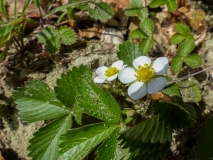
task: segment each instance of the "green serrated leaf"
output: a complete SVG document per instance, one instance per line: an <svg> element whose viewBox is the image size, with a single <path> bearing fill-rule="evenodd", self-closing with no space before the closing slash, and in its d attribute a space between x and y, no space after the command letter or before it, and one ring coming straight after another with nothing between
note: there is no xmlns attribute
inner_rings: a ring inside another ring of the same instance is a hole
<svg viewBox="0 0 213 160"><path fill-rule="evenodd" d="M155 8L159 7L164 4L166 4L166 0L152 0L150 4L149 5L150 8Z"/></svg>
<svg viewBox="0 0 213 160"><path fill-rule="evenodd" d="M190 40L194 41L194 39L193 35L189 34L186 38L185 40Z"/></svg>
<svg viewBox="0 0 213 160"><path fill-rule="evenodd" d="M28 148L28 149L30 152L28 156L33 158L33 160L48 160L46 159L57 160L58 158L58 145L60 141L59 138L60 135L64 134L67 130L71 128L72 122L71 114L60 118L50 123L44 127L39 129L40 130L35 133L34 132L34 136L30 141L30 145Z"/></svg>
<svg viewBox="0 0 213 160"><path fill-rule="evenodd" d="M25 121L30 122L34 122L42 120L46 120L56 118L65 115L69 114L69 108L64 107L62 103L56 98L56 94L50 89L48 85L42 82L35 80L31 82L26 82L26 88L20 88L16 91L13 92L13 98L14 98L17 105L18 106L16 106L19 111L20 117Z"/></svg>
<svg viewBox="0 0 213 160"><path fill-rule="evenodd" d="M137 141L131 138L124 138L122 141L122 143L125 145L121 146L125 149L128 149L129 147L129 152L126 153L126 150L124 150L124 154L123 156L119 156L122 157L118 160L154 160L165 159L166 156L169 148L170 144L168 141L163 144L159 142L155 143L147 142L149 143L144 143L141 141Z"/></svg>
<svg viewBox="0 0 213 160"><path fill-rule="evenodd" d="M174 34L170 40L171 44L178 44L182 42L186 37L185 35L179 34Z"/></svg>
<svg viewBox="0 0 213 160"><path fill-rule="evenodd" d="M147 36L142 30L138 28L138 29L133 30L129 35L130 38L137 38L135 39L143 38L141 39L147 38Z"/></svg>
<svg viewBox="0 0 213 160"><path fill-rule="evenodd" d="M170 128L165 126L164 122L160 122L159 124L159 116L155 116L147 120L128 129L121 133L121 135L119 139L126 138L132 138L135 140L140 140L144 143L146 143L150 141L151 143L155 143L159 141L160 143L164 143L167 141L171 141L171 132Z"/></svg>
<svg viewBox="0 0 213 160"><path fill-rule="evenodd" d="M149 37L150 38L151 38L154 30L154 25L153 21L147 18L143 20L139 25L143 32L147 34Z"/></svg>
<svg viewBox="0 0 213 160"><path fill-rule="evenodd" d="M120 60L123 60L126 65L131 66L132 66L132 63L134 59L140 56L144 55L141 49L137 48L139 47L133 43L132 43L128 41L126 41L119 45L119 53L118 51L117 55Z"/></svg>
<svg viewBox="0 0 213 160"><path fill-rule="evenodd" d="M59 37L60 35L61 42L67 45L69 45L73 44L76 40L76 35L74 31L72 29L65 26L61 26L59 30Z"/></svg>
<svg viewBox="0 0 213 160"><path fill-rule="evenodd" d="M192 117L187 110L186 110L181 106L177 104L169 102L159 101L154 101L153 105L152 106L154 110L154 114L157 115L159 115L161 121L165 122L165 126L169 126L173 129L182 129L185 127L192 127L195 121Z"/></svg>
<svg viewBox="0 0 213 160"><path fill-rule="evenodd" d="M83 79L81 84L77 87L78 91L78 96L76 97L79 107L83 108L85 113L89 115L93 116L101 120L108 122L114 123L118 123L118 122L120 118L120 107L116 101L113 97L108 91L104 91L98 86L93 82L93 79L90 79L86 78L88 79Z"/></svg>
<svg viewBox="0 0 213 160"><path fill-rule="evenodd" d="M138 13L138 16L141 21L144 21L144 19L148 18L149 12L148 14L148 9L145 7L144 7L140 9Z"/></svg>
<svg viewBox="0 0 213 160"><path fill-rule="evenodd" d="M183 35L189 35L191 32L190 27L188 25L181 23L176 23L175 28L175 30L179 33Z"/></svg>
<svg viewBox="0 0 213 160"><path fill-rule="evenodd" d="M141 43L140 41L139 48L143 49L142 50L142 51L145 55L152 49L154 42L154 38L150 37L152 38L144 39Z"/></svg>
<svg viewBox="0 0 213 160"><path fill-rule="evenodd" d="M181 71L183 62L183 58L177 55L178 56L173 57L171 63L171 65L172 71L176 73Z"/></svg>
<svg viewBox="0 0 213 160"><path fill-rule="evenodd" d="M200 101L202 96L201 93L201 92L198 86L195 82L191 81L181 81L177 83L179 87L180 91L182 95L183 101L186 102L194 102L196 103Z"/></svg>
<svg viewBox="0 0 213 160"><path fill-rule="evenodd" d="M168 11L172 12L176 9L177 5L176 0L167 0Z"/></svg>
<svg viewBox="0 0 213 160"><path fill-rule="evenodd" d="M130 6L125 10L125 14L129 16L134 16L139 13L140 9L142 8L143 4L141 0L130 0Z"/></svg>
<svg viewBox="0 0 213 160"><path fill-rule="evenodd" d="M169 95L171 97L180 97L180 91L178 85L175 83L173 84L166 85L162 91L163 93Z"/></svg>
<svg viewBox="0 0 213 160"><path fill-rule="evenodd" d="M195 68L196 68L202 64L202 60L200 56L197 54L193 54L189 55L184 58L184 62L190 67L194 69Z"/></svg>
<svg viewBox="0 0 213 160"><path fill-rule="evenodd" d="M60 143L59 148L60 159L67 160L77 160L82 159L89 153L100 143L112 134L112 132L118 128L119 126L114 124L108 123L97 123L99 124L94 124L75 129L72 129L63 135L60 138L62 142Z"/></svg>
<svg viewBox="0 0 213 160"><path fill-rule="evenodd" d="M115 154L118 143L118 140L117 140L119 132L119 128L115 129L113 133L105 140L104 141L98 148L95 153L97 155L95 159L96 160L113 160L115 158Z"/></svg>
<svg viewBox="0 0 213 160"><path fill-rule="evenodd" d="M186 56L194 50L195 46L195 45L194 41L186 40L188 41L184 41L183 44L182 42L179 48L178 49L178 54L177 52L178 56L185 57Z"/></svg>
<svg viewBox="0 0 213 160"><path fill-rule="evenodd" d="M73 115L75 118L76 122L80 125L82 125L82 121L81 123L82 116L84 109L80 107L79 106L77 101L75 101L74 108L73 107L74 112Z"/></svg>
<svg viewBox="0 0 213 160"><path fill-rule="evenodd" d="M77 87L80 83L81 85L81 80L87 77L87 78L91 78L92 77L92 73L88 67L81 65L77 68L78 67L73 67L71 71L69 71L65 74L62 74L61 78L57 80L57 85L54 89L56 94L57 94L57 97L66 107L73 108L76 100L77 90L76 85Z"/></svg>
<svg viewBox="0 0 213 160"><path fill-rule="evenodd" d="M105 21L113 17L114 16L114 12L112 6L104 2L99 2L101 3L94 3L95 7L96 8L90 8L88 9L89 13L89 14L92 18L97 19L103 21Z"/></svg>
<svg viewBox="0 0 213 160"><path fill-rule="evenodd" d="M44 43L46 49L49 53L54 54L58 51L61 45L60 42L60 38L58 36L59 32L58 31L55 27L51 26L48 26L42 30L38 35L38 41L42 43Z"/></svg>
<svg viewBox="0 0 213 160"><path fill-rule="evenodd" d="M167 4L168 8L169 11L172 12L176 9L177 3L176 5L176 0L152 0L152 1L149 6L151 7L149 8L156 8L161 6L162 5Z"/></svg>
<svg viewBox="0 0 213 160"><path fill-rule="evenodd" d="M212 141L213 137L213 117L210 117L210 119L209 117L205 123L204 121L203 128L200 134L200 138L198 138L197 143L197 147L195 147L196 155L199 160L209 160L213 159L213 145Z"/></svg>

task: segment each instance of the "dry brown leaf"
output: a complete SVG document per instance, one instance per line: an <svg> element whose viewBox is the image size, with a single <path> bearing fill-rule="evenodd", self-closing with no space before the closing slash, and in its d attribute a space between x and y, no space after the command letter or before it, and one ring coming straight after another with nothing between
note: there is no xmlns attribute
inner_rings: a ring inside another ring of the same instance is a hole
<svg viewBox="0 0 213 160"><path fill-rule="evenodd" d="M125 10L129 5L130 4L129 0L102 0L102 2L105 2L111 5L112 6L115 13L115 17L117 17L113 20L116 21L116 18L119 19L119 22L115 23L114 21L114 23L111 21L109 21L110 25L119 26L116 24L119 24L121 26L126 26L128 21L128 17L125 14ZM107 23L108 25L108 22Z"/></svg>
<svg viewBox="0 0 213 160"><path fill-rule="evenodd" d="M89 28L85 30L81 31L79 30L78 34L77 32L78 36L86 38L98 37L99 39L101 36L101 35L103 28L93 27L91 28Z"/></svg>
<svg viewBox="0 0 213 160"><path fill-rule="evenodd" d="M195 43L196 46L203 42L203 41L206 37L207 33L207 28L209 27L205 26L202 26L204 27L200 27L200 29L199 29L194 33L194 37Z"/></svg>
<svg viewBox="0 0 213 160"><path fill-rule="evenodd" d="M190 4L188 0L176 0L177 6L177 8L185 7L188 8L190 7Z"/></svg>
<svg viewBox="0 0 213 160"><path fill-rule="evenodd" d="M1 150L0 152L0 160L5 160L3 157L1 153Z"/></svg>
<svg viewBox="0 0 213 160"><path fill-rule="evenodd" d="M151 95L151 97L152 100L160 100L171 101L171 98L167 95L166 95L161 92L157 92Z"/></svg>
<svg viewBox="0 0 213 160"><path fill-rule="evenodd" d="M15 0L6 0L6 10L9 17L11 18L15 17L14 16ZM37 13L37 15L39 15L36 6L31 3L27 8L25 14L26 16L30 14ZM18 0L16 4L17 11L18 15L23 11L23 8L26 2L26 0Z"/></svg>

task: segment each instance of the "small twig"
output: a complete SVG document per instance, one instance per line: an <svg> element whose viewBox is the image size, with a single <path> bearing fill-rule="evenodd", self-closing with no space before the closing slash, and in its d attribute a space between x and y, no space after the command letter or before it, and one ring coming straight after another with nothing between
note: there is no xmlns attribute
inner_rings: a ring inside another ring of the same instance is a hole
<svg viewBox="0 0 213 160"><path fill-rule="evenodd" d="M167 82L167 84L169 84L180 81L187 79L190 77L198 74L211 69L213 68L213 66L209 67L205 69L204 69L201 71L199 71L190 75L180 78L179 78L176 80L170 81L172 82Z"/></svg>

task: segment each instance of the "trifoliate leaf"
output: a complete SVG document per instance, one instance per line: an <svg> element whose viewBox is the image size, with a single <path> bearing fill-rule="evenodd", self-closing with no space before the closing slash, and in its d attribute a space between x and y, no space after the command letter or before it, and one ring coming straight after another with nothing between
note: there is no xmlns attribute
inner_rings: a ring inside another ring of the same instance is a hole
<svg viewBox="0 0 213 160"><path fill-rule="evenodd" d="M193 54L189 55L184 58L184 62L190 67L194 69L195 68L196 68L202 64L202 60L200 56L197 54Z"/></svg>
<svg viewBox="0 0 213 160"><path fill-rule="evenodd" d="M113 131L117 129L120 126L110 123L97 123L99 124L94 124L85 126L80 128L74 129L69 130L69 131L60 137L61 141L62 141L59 146L60 150L59 148L60 159L67 160L77 160L82 159L89 153L99 144L113 133Z"/></svg>
<svg viewBox="0 0 213 160"><path fill-rule="evenodd" d="M130 38L137 38L135 39L143 38L141 39L147 38L147 36L142 30L138 28L138 29L133 30L129 35Z"/></svg>
<svg viewBox="0 0 213 160"><path fill-rule="evenodd" d="M134 59L140 56L144 55L141 49L137 48L139 47L133 43L132 43L128 41L126 41L119 45L119 53L118 51L117 55L120 60L123 60L126 65L131 66L132 66L132 63Z"/></svg>
<svg viewBox="0 0 213 160"><path fill-rule="evenodd" d="M197 147L195 147L195 149L196 155L199 160L209 160L213 159L213 142L212 144L213 136L213 117L210 117L205 123L204 121L203 128L203 129L200 134L200 138L198 138L197 143Z"/></svg>
<svg viewBox="0 0 213 160"><path fill-rule="evenodd" d="M173 57L171 63L171 65L172 71L176 73L181 71L182 67L183 61L182 57L181 57L177 55L178 56Z"/></svg>
<svg viewBox="0 0 213 160"><path fill-rule="evenodd" d="M178 56L185 57L186 56L194 50L195 46L195 45L194 41L193 41L187 40L189 41L183 41L185 42L181 43L180 47L178 49Z"/></svg>
<svg viewBox="0 0 213 160"><path fill-rule="evenodd" d="M191 33L190 27L188 25L181 23L176 23L175 28L175 30L179 33L183 35L187 35Z"/></svg>
<svg viewBox="0 0 213 160"><path fill-rule="evenodd" d="M78 106L84 109L84 113L95 117L101 120L108 122L114 123L118 123L118 122L120 118L120 107L116 101L113 97L108 91L104 91L98 86L93 82L93 79L86 78L82 80L81 79L81 84L77 87L78 91L78 96L76 97L77 103L78 101Z"/></svg>
<svg viewBox="0 0 213 160"><path fill-rule="evenodd" d="M71 116L69 115L60 118L50 123L44 127L40 128L35 134L34 132L34 136L30 141L30 145L28 148L28 149L30 152L28 156L33 158L35 160L48 160L46 159L57 160L58 158L58 146L60 141L59 138L60 135L65 133L67 130L71 128L72 120Z"/></svg>
<svg viewBox="0 0 213 160"><path fill-rule="evenodd" d="M98 148L95 153L97 155L95 159L96 160L113 160L115 157L115 155L118 143L118 140L117 140L119 132L119 128L115 129L113 133L105 140L104 141Z"/></svg>
<svg viewBox="0 0 213 160"><path fill-rule="evenodd" d="M185 127L192 127L195 121L192 117L187 110L186 110L181 106L177 104L169 102L159 101L154 101L153 105L152 105L154 112L155 115L159 115L160 119L160 123L161 121L165 123L165 126L169 126L173 129L182 129Z"/></svg>
<svg viewBox="0 0 213 160"><path fill-rule="evenodd" d="M178 86L175 82L174 84L170 84L166 85L162 91L163 93L169 95L171 97L180 97L180 91Z"/></svg>
<svg viewBox="0 0 213 160"><path fill-rule="evenodd" d="M200 101L201 99L201 92L198 86L195 82L191 81L181 81L177 83L179 87L180 91L182 95L183 101L186 102L194 102L196 103Z"/></svg>
<svg viewBox="0 0 213 160"><path fill-rule="evenodd" d="M61 78L57 80L57 85L54 89L56 94L57 94L57 97L66 107L73 108L76 100L77 90L76 85L77 87L80 83L81 85L81 80L87 77L90 78L92 77L92 73L88 67L82 65L77 68L78 67L73 67L71 71L69 71L65 74L62 74Z"/></svg>
<svg viewBox="0 0 213 160"><path fill-rule="evenodd" d="M141 0L130 0L130 6L125 10L125 14L129 16L135 16L135 14L138 14L143 5L143 4Z"/></svg>
<svg viewBox="0 0 213 160"><path fill-rule="evenodd" d="M186 37L185 35L179 34L174 34L170 40L171 44L178 44L182 42Z"/></svg>
<svg viewBox="0 0 213 160"><path fill-rule="evenodd" d="M69 108L65 107L64 106L56 97L56 95L48 86L48 85L42 82L35 80L31 82L26 82L26 88L18 88L18 90L13 92L13 98L14 98L17 105L18 106L16 106L19 111L20 117L25 121L30 122L34 122L42 120L46 120L56 118L64 115L68 115L70 111Z"/></svg>
<svg viewBox="0 0 213 160"><path fill-rule="evenodd" d="M51 54L55 54L59 49L61 45L60 44L60 37L58 36L59 34L58 30L54 27L52 26L48 26L42 30L41 33L38 34L38 41L42 43L44 43L46 50Z"/></svg>
<svg viewBox="0 0 213 160"><path fill-rule="evenodd" d="M171 130L169 127L165 126L164 122L159 122L159 116L155 116L147 120L128 129L121 133L121 135L119 138L119 139L128 138L132 138L135 140L140 140L144 143L151 142L151 143L155 143L159 141L160 143L164 143L167 141L171 141Z"/></svg>
<svg viewBox="0 0 213 160"><path fill-rule="evenodd" d="M143 49L142 50L142 51L145 55L152 49L154 42L154 38L151 37L151 38L144 39L141 43L140 41L139 48Z"/></svg>
<svg viewBox="0 0 213 160"><path fill-rule="evenodd" d="M161 6L162 5L167 4L169 12L170 11L171 12L175 10L177 5L176 2L176 0L152 0L149 6L151 7L149 8L156 8Z"/></svg>
<svg viewBox="0 0 213 160"><path fill-rule="evenodd" d="M151 20L147 18L143 20L140 24L140 28L141 28L143 32L147 34L148 37L149 35L149 38L152 38L152 36L154 29L154 24L152 20L151 22Z"/></svg>
<svg viewBox="0 0 213 160"><path fill-rule="evenodd" d="M59 34L58 37L59 35L61 39L61 43L68 45L69 45L73 44L76 40L76 35L74 31L72 29L65 26L61 26L59 30Z"/></svg>
<svg viewBox="0 0 213 160"><path fill-rule="evenodd" d="M105 21L113 17L114 16L114 12L112 6L106 3L102 2L98 3L94 3L95 7L94 8L90 8L88 9L89 13L89 14L92 18L97 19L103 21Z"/></svg>

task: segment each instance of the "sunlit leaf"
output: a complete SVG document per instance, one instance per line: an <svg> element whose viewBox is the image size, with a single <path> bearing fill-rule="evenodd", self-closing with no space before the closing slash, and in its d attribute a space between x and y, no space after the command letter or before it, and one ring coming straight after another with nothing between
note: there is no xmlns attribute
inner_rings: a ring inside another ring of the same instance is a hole
<svg viewBox="0 0 213 160"><path fill-rule="evenodd" d="M16 107L19 111L20 117L25 121L30 122L34 122L42 120L46 120L56 118L64 115L68 115L70 111L69 108L65 107L64 106L56 97L56 95L48 86L48 85L42 82L35 80L31 82L26 82L26 88L18 88L18 90L13 92L13 98L14 98L17 105Z"/></svg>
<svg viewBox="0 0 213 160"><path fill-rule="evenodd" d="M200 56L197 54L193 54L189 55L184 58L184 62L190 67L194 69L195 68L196 68L202 64L202 60Z"/></svg>
<svg viewBox="0 0 213 160"><path fill-rule="evenodd" d="M132 66L132 63L134 59L140 56L144 55L142 51L142 49L138 48L138 46L133 43L132 43L128 41L126 41L119 45L119 52L117 54L119 59L124 61L125 64L131 66Z"/></svg>
<svg viewBox="0 0 213 160"><path fill-rule="evenodd" d="M59 148L60 159L67 160L75 160L82 159L89 153L99 144L113 133L113 131L117 129L118 125L113 124L109 123L97 123L99 124L94 124L85 126L80 128L74 129L69 130L69 131L60 137L61 141L62 141L59 146L60 150Z"/></svg>
<svg viewBox="0 0 213 160"><path fill-rule="evenodd" d="M93 8L89 8L89 14L92 18L97 19L103 21L105 21L113 17L114 16L114 12L112 6L106 3L102 2L98 3L93 4L96 6Z"/></svg>
<svg viewBox="0 0 213 160"><path fill-rule="evenodd" d="M183 101L186 102L195 102L195 103L200 101L202 97L201 92L198 86L195 82L191 81L181 81L177 83L179 87L180 91L182 95Z"/></svg>
<svg viewBox="0 0 213 160"><path fill-rule="evenodd" d="M117 140L119 132L119 129L118 128L105 140L104 141L98 148L95 153L97 155L95 159L96 160L110 160L114 159L116 155L116 151L118 143L118 140Z"/></svg>
<svg viewBox="0 0 213 160"><path fill-rule="evenodd" d="M33 160L48 160L46 159L57 160L58 158L58 146L60 141L59 138L60 135L66 133L64 132L71 128L72 119L70 115L68 115L60 118L50 123L44 127L40 128L33 136L34 136L30 141L30 145L28 148L28 149L30 152L28 156L33 158Z"/></svg>

